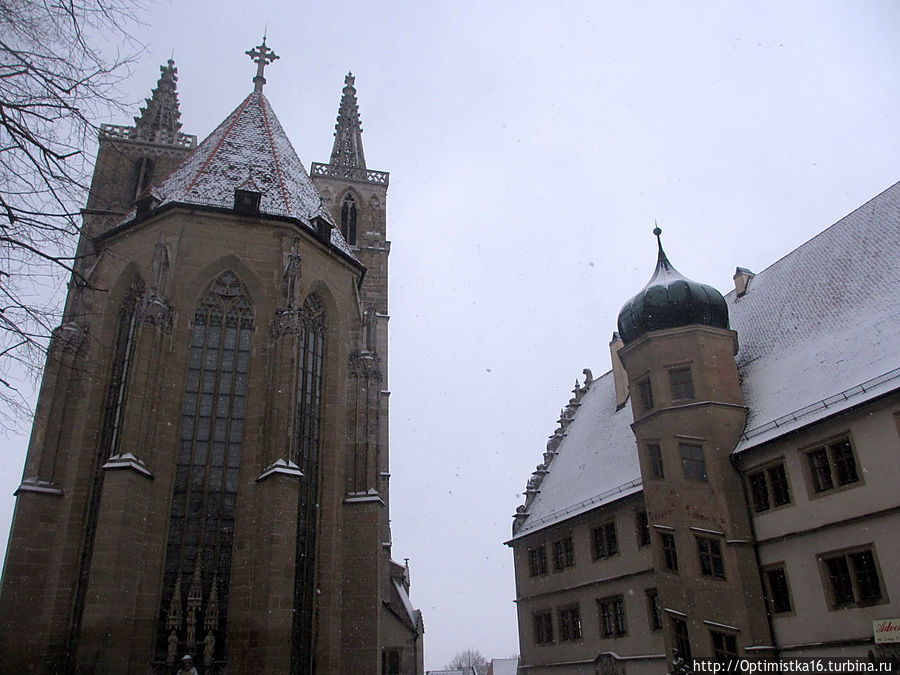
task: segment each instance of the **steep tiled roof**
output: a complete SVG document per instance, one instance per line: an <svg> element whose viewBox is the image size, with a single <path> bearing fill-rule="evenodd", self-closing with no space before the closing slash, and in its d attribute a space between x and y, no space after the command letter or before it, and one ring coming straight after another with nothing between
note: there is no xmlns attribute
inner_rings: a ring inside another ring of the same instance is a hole
<svg viewBox="0 0 900 675"><path fill-rule="evenodd" d="M751 279L746 293L740 298L733 291L726 296L732 329L738 332L739 350L736 360L749 416L744 435L734 452L740 452L900 387L900 220L900 186L899 182ZM611 372L593 381L570 425L514 539L582 513L641 489L630 404L617 411Z"/></svg>
<svg viewBox="0 0 900 675"><path fill-rule="evenodd" d="M745 401L749 409L748 422L738 452L897 388L900 381L900 224L900 183L897 183L751 279L746 294L739 298L733 291L727 296L732 328L737 331L740 345L737 360Z"/></svg>
<svg viewBox="0 0 900 675"><path fill-rule="evenodd" d="M234 189L254 185L261 193L260 214L293 218L308 225L312 217L319 216L333 223L332 218L325 207L303 164L297 155L267 99L263 94L253 92L189 155L185 162L151 191L161 206L171 203L230 208L234 206ZM332 228L332 244L352 257L352 253L337 228Z"/></svg>

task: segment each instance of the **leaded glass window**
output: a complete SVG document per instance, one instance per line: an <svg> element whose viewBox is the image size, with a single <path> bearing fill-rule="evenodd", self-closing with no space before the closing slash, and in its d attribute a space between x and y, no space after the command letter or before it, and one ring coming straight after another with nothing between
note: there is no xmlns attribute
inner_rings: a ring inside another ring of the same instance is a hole
<svg viewBox="0 0 900 675"><path fill-rule="evenodd" d="M252 308L244 286L233 272L225 271L211 285L197 307L192 324L172 500L157 645L157 661L164 656L170 666L176 654L191 653L209 670L225 663L228 596L241 449L244 426L253 317Z"/></svg>
<svg viewBox="0 0 900 675"><path fill-rule="evenodd" d="M299 311L298 355L299 366L296 405L296 433L292 459L302 470L298 504L298 523L294 599L293 651L293 672L313 672L312 627L315 597L315 570L319 451L321 423L322 389L326 329L324 309L316 295L309 295Z"/></svg>

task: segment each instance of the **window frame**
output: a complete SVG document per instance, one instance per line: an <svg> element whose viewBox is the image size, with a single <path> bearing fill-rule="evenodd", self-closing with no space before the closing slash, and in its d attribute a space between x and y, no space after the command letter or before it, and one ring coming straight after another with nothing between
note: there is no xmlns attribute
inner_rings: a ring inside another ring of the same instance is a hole
<svg viewBox="0 0 900 675"><path fill-rule="evenodd" d="M754 514L763 514L793 504L793 499L790 482L784 460L780 459L765 464L747 471L745 476L750 504ZM776 479L772 476L780 470L782 476ZM764 508L757 497L764 497L765 501ZM783 485L780 483L783 477Z"/></svg>
<svg viewBox="0 0 900 675"><path fill-rule="evenodd" d="M636 539L638 550L651 545L652 541L652 537L648 514L646 510L638 510L635 514Z"/></svg>
<svg viewBox="0 0 900 675"><path fill-rule="evenodd" d="M676 540L673 532L658 532L660 540L660 548L662 556L663 569L668 572L675 573L679 571Z"/></svg>
<svg viewBox="0 0 900 675"><path fill-rule="evenodd" d="M719 538L703 536L696 536L697 545L698 559L701 577L726 580L724 559L721 542Z"/></svg>
<svg viewBox="0 0 900 675"><path fill-rule="evenodd" d="M788 616L794 614L794 605L785 566L783 562L763 567L763 573L769 608L772 615ZM783 589L777 589L772 580L772 575L781 573L783 581ZM781 600L786 601L788 606L785 610L782 603L776 603L777 597L782 591L785 595Z"/></svg>
<svg viewBox="0 0 900 675"><path fill-rule="evenodd" d="M672 632L673 643L678 651L681 658L687 663L692 662L692 652L690 640L690 635L687 623L684 617L669 616L670 624L670 628Z"/></svg>
<svg viewBox="0 0 900 675"><path fill-rule="evenodd" d="M627 636L628 632L624 595L619 594L614 596L609 596L597 599L598 614L601 639L614 639Z"/></svg>
<svg viewBox="0 0 900 675"><path fill-rule="evenodd" d="M619 554L618 536L615 525L615 520L610 520L592 528L591 532L592 544L592 555L594 561L604 560Z"/></svg>
<svg viewBox="0 0 900 675"><path fill-rule="evenodd" d="M863 473L855 446L849 433L844 433L823 440L802 450L809 497L813 499L840 491L864 485ZM836 458L836 448L839 448L842 454ZM852 474L852 478L845 474L849 470Z"/></svg>
<svg viewBox="0 0 900 675"><path fill-rule="evenodd" d="M706 466L704 448L702 442L683 439L678 439L679 454L682 466L683 475L686 480L701 482L708 482L708 474ZM695 456L686 456L685 450L698 450L699 458Z"/></svg>
<svg viewBox="0 0 900 675"><path fill-rule="evenodd" d="M733 661L739 657L739 650L737 642L737 636L735 633L728 631L709 629L712 648L713 659L718 663Z"/></svg>
<svg viewBox="0 0 900 675"><path fill-rule="evenodd" d="M648 618L648 624L651 632L662 630L663 626L663 614L658 592L656 588L645 589L645 594L647 602Z"/></svg>
<svg viewBox="0 0 900 675"><path fill-rule="evenodd" d="M533 638L535 646L551 646L555 644L553 622L553 612L549 609L532 612L533 622Z"/></svg>
<svg viewBox="0 0 900 675"><path fill-rule="evenodd" d="M652 383L649 374L644 375L636 381L637 399L640 403L641 407L641 412L648 413L654 409L654 396Z"/></svg>
<svg viewBox="0 0 900 675"><path fill-rule="evenodd" d="M559 643L580 641L583 637L582 623L580 617L580 608L578 602L564 607L558 608L557 613L557 617L559 628Z"/></svg>
<svg viewBox="0 0 900 675"><path fill-rule="evenodd" d="M884 580L873 543L862 546L819 554L817 557L828 609L832 611L838 611L846 609L872 606L889 602ZM841 599L835 581L835 567L832 563L841 563L846 571L846 578L844 582L849 584L850 599ZM862 597L862 575L869 575L877 587L877 596ZM871 570L860 570L859 563L866 555L871 559Z"/></svg>
<svg viewBox="0 0 900 675"><path fill-rule="evenodd" d="M544 576L548 574L547 554L546 545L543 543L537 546L527 548L527 556L529 572L529 577L533 577Z"/></svg>
<svg viewBox="0 0 900 675"><path fill-rule="evenodd" d="M558 573L563 572L567 569L574 568L575 564L574 541L570 533L552 542L551 551L553 566L553 572Z"/></svg>
<svg viewBox="0 0 900 675"><path fill-rule="evenodd" d="M696 400L691 368L689 364L682 364L684 365L671 366L667 368L669 377L669 388L672 401L674 403ZM685 374L688 376L686 378L676 382L675 376L679 377Z"/></svg>
<svg viewBox="0 0 900 675"><path fill-rule="evenodd" d="M646 451L650 468L650 478L657 480L665 480L665 469L663 459L661 446L659 442L647 442L645 446Z"/></svg>

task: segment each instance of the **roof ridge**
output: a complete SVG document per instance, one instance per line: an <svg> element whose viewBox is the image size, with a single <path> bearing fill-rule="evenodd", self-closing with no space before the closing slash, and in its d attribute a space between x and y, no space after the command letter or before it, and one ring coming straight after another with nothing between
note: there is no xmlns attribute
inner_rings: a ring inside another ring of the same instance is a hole
<svg viewBox="0 0 900 675"><path fill-rule="evenodd" d="M244 100L235 112L231 122L214 147L204 160L185 190L185 194L189 193L210 162L217 153L241 116L246 108L250 99L254 94L250 93Z"/></svg>
<svg viewBox="0 0 900 675"><path fill-rule="evenodd" d="M286 209L290 208L288 195L280 165L277 148L274 142L267 109L267 100L260 92L260 106L262 111L264 124L271 149L280 188L281 188L282 198Z"/></svg>

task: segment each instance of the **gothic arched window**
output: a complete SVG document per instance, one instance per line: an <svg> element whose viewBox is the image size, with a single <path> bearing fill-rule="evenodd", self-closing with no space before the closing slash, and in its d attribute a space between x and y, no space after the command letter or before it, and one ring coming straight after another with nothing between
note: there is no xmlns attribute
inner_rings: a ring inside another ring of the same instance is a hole
<svg viewBox="0 0 900 675"><path fill-rule="evenodd" d="M352 195L348 193L342 202L341 213L341 232L347 242L352 245L356 244L357 207Z"/></svg>
<svg viewBox="0 0 900 675"><path fill-rule="evenodd" d="M299 504L294 597L293 655L296 672L306 672L313 656L311 640L315 584L316 508L318 497L318 474L322 397L322 387L325 344L325 315L323 307L315 295L309 295L299 311L299 363L296 420L296 434L292 459L302 470Z"/></svg>
<svg viewBox="0 0 900 675"><path fill-rule="evenodd" d="M224 665L228 594L241 447L243 433L253 315L247 292L234 272L225 271L212 283L197 308L194 316L182 410L168 538L157 645L157 663L164 657L170 666L178 653L191 652L210 672L213 664Z"/></svg>

